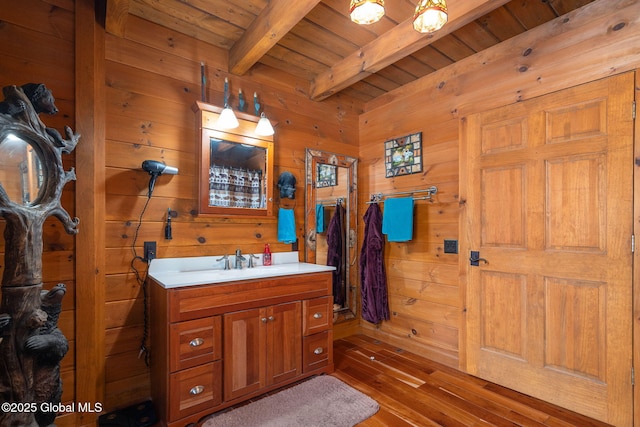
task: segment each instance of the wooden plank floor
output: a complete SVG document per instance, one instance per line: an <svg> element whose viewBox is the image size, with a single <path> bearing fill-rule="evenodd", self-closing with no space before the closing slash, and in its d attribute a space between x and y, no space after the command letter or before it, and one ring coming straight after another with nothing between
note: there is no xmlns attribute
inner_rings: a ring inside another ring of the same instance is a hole
<svg viewBox="0 0 640 427"><path fill-rule="evenodd" d="M358 427L453 426L608 426L606 424L477 378L363 335L355 335L334 342L334 360L336 368L333 375L376 400L380 406L379 413L359 424Z"/></svg>

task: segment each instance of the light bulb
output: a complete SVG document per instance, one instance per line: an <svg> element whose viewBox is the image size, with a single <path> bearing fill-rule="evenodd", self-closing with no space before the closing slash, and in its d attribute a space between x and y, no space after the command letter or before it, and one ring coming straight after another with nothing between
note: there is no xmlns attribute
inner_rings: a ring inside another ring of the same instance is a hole
<svg viewBox="0 0 640 427"><path fill-rule="evenodd" d="M224 129L233 129L238 127L239 123L233 111L229 106L225 106L220 115L217 122L217 127Z"/></svg>
<svg viewBox="0 0 640 427"><path fill-rule="evenodd" d="M262 136L270 136L274 134L274 129L264 112L263 112L257 124L255 131L256 134Z"/></svg>

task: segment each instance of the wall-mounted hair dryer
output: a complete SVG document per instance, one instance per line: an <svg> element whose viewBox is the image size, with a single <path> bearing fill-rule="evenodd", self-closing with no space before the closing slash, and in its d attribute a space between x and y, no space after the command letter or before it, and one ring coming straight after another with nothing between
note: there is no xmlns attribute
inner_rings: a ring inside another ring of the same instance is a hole
<svg viewBox="0 0 640 427"><path fill-rule="evenodd" d="M172 167L165 164L161 162L152 160L146 160L142 162L142 169L146 172L148 172L151 176L149 183L148 197L150 198L152 194L155 184L157 177L163 174L178 175L178 168Z"/></svg>

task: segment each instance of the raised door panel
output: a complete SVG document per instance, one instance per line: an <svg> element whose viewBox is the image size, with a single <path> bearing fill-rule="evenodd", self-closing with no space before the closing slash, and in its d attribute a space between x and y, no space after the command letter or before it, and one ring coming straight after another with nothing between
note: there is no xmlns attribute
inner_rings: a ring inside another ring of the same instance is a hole
<svg viewBox="0 0 640 427"><path fill-rule="evenodd" d="M524 361L527 357L525 343L530 334L527 330L526 306L527 296L527 275L492 272L486 272L481 275L480 298L480 309L483 314L481 325L481 347L486 350Z"/></svg>
<svg viewBox="0 0 640 427"><path fill-rule="evenodd" d="M268 308L267 323L267 363L266 367L267 385L276 384L294 378L302 373L301 336L301 302L295 302L277 305Z"/></svg>
<svg viewBox="0 0 640 427"><path fill-rule="evenodd" d="M265 330L266 314L265 309L254 309L231 313L223 315L224 341L224 397L226 401L254 392L264 387L265 383L264 373L266 336Z"/></svg>
<svg viewBox="0 0 640 427"><path fill-rule="evenodd" d="M526 164L517 164L506 166L487 168L482 171L481 178L481 220L483 225L481 239L482 246L520 248L524 246L526 237L525 225L526 221L526 213L525 200L521 196L525 187ZM509 218L509 221L504 221L504 218Z"/></svg>

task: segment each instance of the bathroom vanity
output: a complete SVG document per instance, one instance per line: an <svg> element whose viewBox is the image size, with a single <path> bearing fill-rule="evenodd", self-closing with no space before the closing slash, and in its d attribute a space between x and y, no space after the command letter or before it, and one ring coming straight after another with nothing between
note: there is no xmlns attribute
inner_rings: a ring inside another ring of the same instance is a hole
<svg viewBox="0 0 640 427"><path fill-rule="evenodd" d="M151 372L152 397L163 426L189 426L207 415L309 376L333 372L332 321L333 313L331 267L297 262L297 253L274 254L274 265L224 271L218 263L221 257L206 257L153 260L150 266Z"/></svg>

